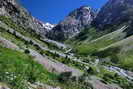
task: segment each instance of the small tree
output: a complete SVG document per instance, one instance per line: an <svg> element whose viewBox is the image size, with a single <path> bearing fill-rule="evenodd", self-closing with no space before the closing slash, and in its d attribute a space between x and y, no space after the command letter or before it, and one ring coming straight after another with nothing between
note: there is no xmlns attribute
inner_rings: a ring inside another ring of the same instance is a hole
<svg viewBox="0 0 133 89"><path fill-rule="evenodd" d="M13 31L13 35L17 36L16 35L16 31Z"/></svg>
<svg viewBox="0 0 133 89"><path fill-rule="evenodd" d="M25 49L25 53L28 54L31 52L27 49Z"/></svg>
<svg viewBox="0 0 133 89"><path fill-rule="evenodd" d="M64 72L60 74L58 78L59 82L63 82L62 83L69 81L72 77L72 72Z"/></svg>
<svg viewBox="0 0 133 89"><path fill-rule="evenodd" d="M33 45L33 41L31 40L28 42L32 45Z"/></svg>

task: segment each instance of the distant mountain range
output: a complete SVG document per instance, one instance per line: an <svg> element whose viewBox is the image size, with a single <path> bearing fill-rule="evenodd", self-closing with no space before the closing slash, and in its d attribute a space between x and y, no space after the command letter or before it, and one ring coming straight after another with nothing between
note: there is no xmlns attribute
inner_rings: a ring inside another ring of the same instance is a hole
<svg viewBox="0 0 133 89"><path fill-rule="evenodd" d="M131 0L120 0L122 1L114 0L109 0L101 9L98 13L94 11L91 7L83 6L78 9L77 9L72 12L62 21L47 34L47 38L48 37L55 40L62 40L70 38L77 34L82 30L92 25L95 27L96 27L101 30L106 30L111 27L113 26L116 27L121 24L127 23L127 24L132 26L133 16L133 1ZM130 36L131 33L133 33L131 30L127 32Z"/></svg>

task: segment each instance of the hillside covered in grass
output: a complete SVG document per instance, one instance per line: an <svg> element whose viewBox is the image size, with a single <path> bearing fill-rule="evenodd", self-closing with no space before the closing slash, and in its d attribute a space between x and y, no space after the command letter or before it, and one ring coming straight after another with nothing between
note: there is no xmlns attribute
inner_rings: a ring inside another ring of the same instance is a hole
<svg viewBox="0 0 133 89"><path fill-rule="evenodd" d="M14 51L10 49L4 48L0 46L0 69L3 69L0 72L0 81L4 83L5 83L10 86L14 89L28 89L26 88L30 85L28 85L28 81L30 83L42 81L47 83L54 81L57 77L57 76L53 74L48 72L47 70L43 68L43 66L32 60L34 57L29 56L26 54L16 51Z"/></svg>

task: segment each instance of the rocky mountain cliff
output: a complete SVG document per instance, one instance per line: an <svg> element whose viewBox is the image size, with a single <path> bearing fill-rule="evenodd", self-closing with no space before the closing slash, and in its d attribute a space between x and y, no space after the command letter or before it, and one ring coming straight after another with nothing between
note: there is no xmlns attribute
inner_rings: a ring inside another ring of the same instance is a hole
<svg viewBox="0 0 133 89"><path fill-rule="evenodd" d="M77 39L75 40L86 41L81 43L82 44L87 47L83 50L87 50L87 51L83 51L80 53L84 52L88 54L90 50L95 49L96 52L97 48L102 44L104 44L101 46L105 46L106 42L105 43L106 39L108 40L108 45L111 44L115 43L114 42L122 40L133 35L133 0L108 0L108 2L101 8L96 17L92 22L91 25L91 27L85 30L77 35L74 40ZM103 37L103 39L97 42L97 46L93 48L89 48L90 47L95 45L93 44L91 44L91 46L84 42L88 42L95 39L100 39L100 37ZM115 33L119 32L118 29L123 29L121 33L117 34L114 38L117 36L119 36L115 39L112 38L113 36L113 34L111 34L112 36L111 39L107 39L108 37L105 35L112 33L112 32ZM77 50L79 49L79 50L81 49L83 45L81 45L81 48L78 47ZM124 26L124 30L123 28ZM122 34L124 35L121 35ZM101 41L101 44L100 43ZM87 49L88 47L88 50Z"/></svg>
<svg viewBox="0 0 133 89"><path fill-rule="evenodd" d="M85 6L83 6L73 11L62 21L51 30L47 35L47 37L55 40L59 40L61 41L72 37L77 34L82 30L91 25L89 24L92 22L96 15L96 11L95 13L94 10L92 8Z"/></svg>
<svg viewBox="0 0 133 89"><path fill-rule="evenodd" d="M45 37L45 35L48 31L54 27L53 25L47 24L44 23L38 20L34 17L24 8L16 1L18 0L0 0L0 16L7 16L11 18L12 18L12 19L15 23L20 25L24 28L28 30L28 29L35 32L35 33L39 34L43 37Z"/></svg>
<svg viewBox="0 0 133 89"><path fill-rule="evenodd" d="M53 29L56 25L52 24L51 24L47 22L46 23L39 20L35 18L33 18L35 23L38 27L38 30L40 31L38 31L40 35L44 38L45 38L46 34Z"/></svg>
<svg viewBox="0 0 133 89"><path fill-rule="evenodd" d="M114 27L119 25L122 24L126 24L130 25L131 23L132 21L133 23L133 0L109 0L101 9L96 18L97 19L95 19L93 24L97 27L102 30L106 30L108 28L112 26L114 26Z"/></svg>

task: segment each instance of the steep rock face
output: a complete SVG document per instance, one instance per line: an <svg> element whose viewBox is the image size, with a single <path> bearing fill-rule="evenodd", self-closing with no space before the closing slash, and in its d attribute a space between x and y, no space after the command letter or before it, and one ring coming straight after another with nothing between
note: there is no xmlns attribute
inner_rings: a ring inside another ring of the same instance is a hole
<svg viewBox="0 0 133 89"><path fill-rule="evenodd" d="M24 27L28 28L37 29L37 24L36 26L31 15L30 14L25 8L21 7L22 6L18 4L16 0L1 0L0 3L0 13L1 11L0 15L9 16L13 19L11 20L15 20L13 21L16 22L18 24L22 25Z"/></svg>
<svg viewBox="0 0 133 89"><path fill-rule="evenodd" d="M44 37L45 37L48 32L52 30L55 26L54 24L46 23L43 22L35 18L33 18L35 23L38 27L39 31L38 31L41 36Z"/></svg>
<svg viewBox="0 0 133 89"><path fill-rule="evenodd" d="M64 40L72 37L78 33L83 29L86 27L88 27L93 20L95 18L96 14L91 8L86 6L83 6L73 11L62 21L49 32L49 34L47 34L47 37L52 39L62 41Z"/></svg>
<svg viewBox="0 0 133 89"><path fill-rule="evenodd" d="M49 28L45 28L44 25L44 23L40 21L35 18L24 8L16 1L18 0L0 0L0 16L6 16L11 17L13 21L17 24L21 25L23 27L28 30L29 29L31 29L42 36L45 37L45 34L48 33L46 32L50 30ZM51 28L52 30L52 25Z"/></svg>
<svg viewBox="0 0 133 89"><path fill-rule="evenodd" d="M115 25L117 25L125 23L130 24L133 20L133 0L109 0L101 9L93 23L93 25L94 25L103 30L108 27Z"/></svg>

